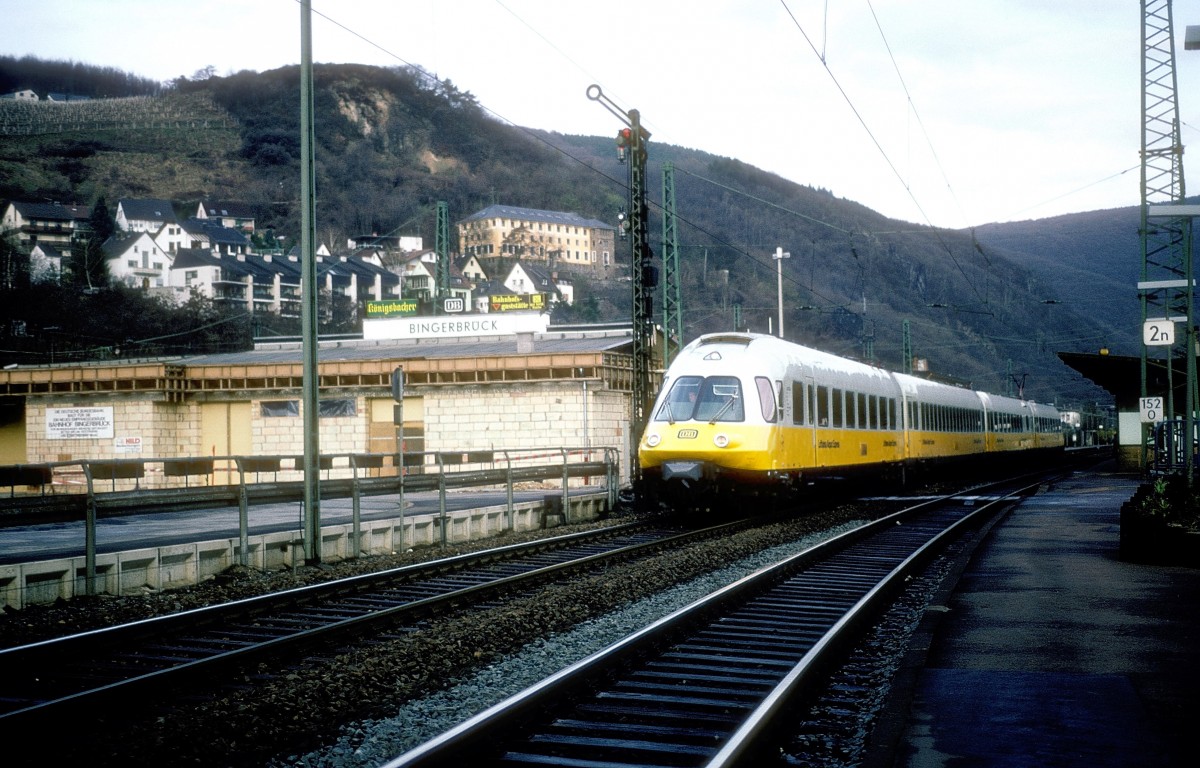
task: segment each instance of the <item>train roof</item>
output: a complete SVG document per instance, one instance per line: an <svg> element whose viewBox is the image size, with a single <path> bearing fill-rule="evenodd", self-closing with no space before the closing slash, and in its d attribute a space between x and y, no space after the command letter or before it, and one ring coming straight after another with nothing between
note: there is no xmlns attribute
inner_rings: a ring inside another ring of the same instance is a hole
<svg viewBox="0 0 1200 768"><path fill-rule="evenodd" d="M743 332L716 332L697 337L684 348L684 352L694 352L704 346L722 344L761 347L766 347L769 354L779 357L787 357L828 372L892 379L907 392L927 397L935 394L943 403L967 406L983 404L988 410L1002 410L1020 414L1023 408L1038 416L1057 417L1058 410L1054 405L1041 404L964 387L960 387L929 379L891 371L881 367L842 357L766 334Z"/></svg>
<svg viewBox="0 0 1200 768"><path fill-rule="evenodd" d="M713 344L730 344L759 347L778 348L769 353L782 357L786 357L825 370L887 377L891 373L883 368L831 354L814 348L791 342L766 334L743 332L717 332L703 335L689 343L685 349L694 349Z"/></svg>

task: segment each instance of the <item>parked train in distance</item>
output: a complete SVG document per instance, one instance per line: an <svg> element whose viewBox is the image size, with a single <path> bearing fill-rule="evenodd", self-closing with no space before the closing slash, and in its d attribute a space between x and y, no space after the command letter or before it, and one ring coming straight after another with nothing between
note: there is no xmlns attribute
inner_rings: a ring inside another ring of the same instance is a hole
<svg viewBox="0 0 1200 768"><path fill-rule="evenodd" d="M638 493L643 500L705 500L724 492L798 489L825 480L862 476L902 482L918 471L975 461L1021 458L1064 449L1065 434L1058 410L1054 407L935 382L846 359L766 335L749 333L715 333L701 336L682 349L668 369L639 444L638 459L641 471Z"/></svg>

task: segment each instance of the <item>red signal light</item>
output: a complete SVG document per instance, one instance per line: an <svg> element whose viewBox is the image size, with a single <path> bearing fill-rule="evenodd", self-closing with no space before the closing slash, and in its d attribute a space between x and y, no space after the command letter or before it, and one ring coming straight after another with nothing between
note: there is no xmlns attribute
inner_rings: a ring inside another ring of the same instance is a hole
<svg viewBox="0 0 1200 768"><path fill-rule="evenodd" d="M619 131L616 138L616 142L619 162L624 163L626 159L627 149L631 143L632 135L632 129L626 128Z"/></svg>

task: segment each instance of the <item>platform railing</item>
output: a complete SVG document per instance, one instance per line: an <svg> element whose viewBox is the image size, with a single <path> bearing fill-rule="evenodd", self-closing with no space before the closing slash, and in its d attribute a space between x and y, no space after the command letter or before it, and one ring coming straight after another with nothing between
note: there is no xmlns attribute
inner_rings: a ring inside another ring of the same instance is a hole
<svg viewBox="0 0 1200 768"><path fill-rule="evenodd" d="M154 509L201 509L303 499L303 457L292 455L228 455L211 457L84 460L0 466L0 526L82 519L92 506L101 517L134 514ZM619 454L609 447L549 448L330 454L319 456L319 485L321 498L348 498L395 493L509 485L513 483L555 481L567 486L572 482L601 477L615 500L619 478Z"/></svg>
<svg viewBox="0 0 1200 768"><path fill-rule="evenodd" d="M96 525L99 518L159 511L237 506L239 510L239 546L241 565L248 565L250 507L256 504L296 501L304 499L303 479L277 480L279 474L303 466L302 456L221 456L201 459L148 459L73 461L0 467L0 485L9 484L10 496L0 500L0 527L83 519L84 527L85 584L92 595L96 581ZM438 523L443 547L447 542L447 492L452 489L506 487L508 528L513 528L515 483L561 481L561 501L551 505L562 511L569 509L570 481L603 477L608 509L615 508L619 487L619 453L610 447L461 451L433 451L398 454L336 454L319 457L321 473L330 475L318 483L321 499L349 497L352 501L352 552L359 552L361 541L361 497L397 493L402 524L405 492L437 490L439 497ZM141 485L149 467L165 475L205 477L210 484L184 487ZM78 472L83 481L69 492L56 492L55 479ZM212 482L219 472L236 481L218 484ZM333 474L342 459L348 471ZM134 486L117 491L118 480ZM111 483L112 490L102 491L103 483ZM26 487L18 496L15 485ZM284 469L284 462L293 462L290 470ZM263 482L260 477L270 474L271 480Z"/></svg>

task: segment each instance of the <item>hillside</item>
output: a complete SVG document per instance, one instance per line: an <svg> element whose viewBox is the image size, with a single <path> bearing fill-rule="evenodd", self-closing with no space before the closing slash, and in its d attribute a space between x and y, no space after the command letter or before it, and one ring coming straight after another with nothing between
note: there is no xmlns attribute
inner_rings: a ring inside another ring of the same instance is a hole
<svg viewBox="0 0 1200 768"><path fill-rule="evenodd" d="M1024 380L1028 397L1074 403L1106 399L1103 393L1057 361L1056 351L1090 351L1115 342L1126 319L1109 312L1100 331L1089 303L1126 285L1118 263L1088 265L1095 251L1086 228L1066 226L1010 237L1009 225L981 228L978 237L889 220L852 201L790 182L730 158L651 142L649 166L652 239L660 236L662 164L674 164L686 337L741 324L763 332L776 321L776 246L792 254L783 264L786 336L841 355L869 356L887 367L901 368L905 321L913 351L933 372L997 392ZM447 201L453 222L493 202L526 207L569 211L612 222L625 203L625 167L616 163L613 137L569 136L509 126L490 118L470 94L447 83L429 83L408 70L326 64L316 68L318 238L336 248L360 234L419 234L432 244L436 202ZM291 239L298 231L298 68L181 82L158 97L121 100L126 115L113 124L86 117L67 127L6 135L0 146L0 198L68 201L91 205L97 198L152 197L187 202L206 197L250 203L257 211L259 226ZM629 316L628 284L601 285L580 279L572 319L585 321ZM1061 253L1080 257L1066 266Z"/></svg>
<svg viewBox="0 0 1200 768"><path fill-rule="evenodd" d="M1107 345L1117 354L1138 355L1140 340L1137 330L1140 317L1140 301L1136 286L1141 273L1140 211L1134 207L1088 212L1039 220L987 225L978 228L976 236L982 244L1023 265L1050 285L1059 286L1058 297L1064 307L1070 307L1095 328L1096 346Z"/></svg>

